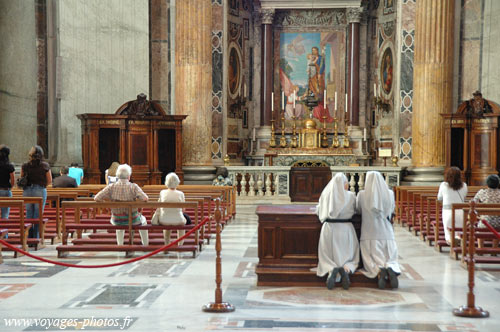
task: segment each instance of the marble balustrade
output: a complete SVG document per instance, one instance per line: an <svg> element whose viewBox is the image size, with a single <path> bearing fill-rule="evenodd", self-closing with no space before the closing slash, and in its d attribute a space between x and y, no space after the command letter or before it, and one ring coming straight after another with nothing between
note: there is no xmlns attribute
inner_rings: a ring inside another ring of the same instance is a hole
<svg viewBox="0 0 500 332"><path fill-rule="evenodd" d="M229 177L237 187L237 200L241 201L269 199L274 200L282 200L289 201L290 177L291 166L227 166ZM367 171L378 171L383 175L387 183L391 188L400 184L401 174L404 167L350 166L331 166L330 169L333 175L339 172L343 172L348 177L350 191L357 192L364 189L365 178Z"/></svg>

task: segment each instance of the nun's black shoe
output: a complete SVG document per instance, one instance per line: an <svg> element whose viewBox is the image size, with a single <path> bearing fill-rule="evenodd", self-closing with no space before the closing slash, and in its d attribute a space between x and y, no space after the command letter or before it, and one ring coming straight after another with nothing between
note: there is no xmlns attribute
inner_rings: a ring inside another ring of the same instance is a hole
<svg viewBox="0 0 500 332"><path fill-rule="evenodd" d="M340 268L341 282L342 286L345 290L349 289L350 283L349 273L347 272L342 268L341 270Z"/></svg>
<svg viewBox="0 0 500 332"><path fill-rule="evenodd" d="M390 283L391 288L395 289L398 288L398 276L396 272L391 268L389 267L387 270L387 272Z"/></svg>
<svg viewBox="0 0 500 332"><path fill-rule="evenodd" d="M385 289L387 276L387 269L385 268L380 268L380 270L378 278L378 288L381 289Z"/></svg>
<svg viewBox="0 0 500 332"><path fill-rule="evenodd" d="M326 282L327 286L327 288L331 290L332 289L334 288L336 280L336 277L339 272L339 268L337 267L333 269Z"/></svg>

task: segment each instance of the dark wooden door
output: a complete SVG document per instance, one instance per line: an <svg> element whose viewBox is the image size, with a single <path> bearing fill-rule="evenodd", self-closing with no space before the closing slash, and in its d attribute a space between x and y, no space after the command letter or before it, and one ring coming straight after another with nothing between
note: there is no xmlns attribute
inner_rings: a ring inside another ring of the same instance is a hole
<svg viewBox="0 0 500 332"><path fill-rule="evenodd" d="M313 202L318 201L323 189L331 179L331 172L329 167L293 167L290 172L291 183L290 192L291 202Z"/></svg>

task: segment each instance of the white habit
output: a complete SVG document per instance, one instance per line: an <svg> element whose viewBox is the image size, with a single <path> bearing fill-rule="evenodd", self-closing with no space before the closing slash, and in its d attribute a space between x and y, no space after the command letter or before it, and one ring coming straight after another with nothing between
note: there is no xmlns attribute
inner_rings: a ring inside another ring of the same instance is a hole
<svg viewBox="0 0 500 332"><path fill-rule="evenodd" d="M359 265L359 243L352 223L348 222L337 223L325 222L326 219L351 219L355 211L356 198L354 193L347 191L344 187L347 182L345 175L341 173L337 173L324 189L319 200L316 212L320 220L323 224L321 231L318 247L318 259L317 276L323 276L330 272L337 267L341 268L345 266L353 273ZM340 281L340 275L337 275L337 281Z"/></svg>
<svg viewBox="0 0 500 332"><path fill-rule="evenodd" d="M400 268L397 260L398 254L393 227L388 219L391 215L395 208L394 193L389 189L382 176L379 172L371 171L367 173L365 184L365 189L359 192L357 198L357 209L362 213L362 221L360 245L364 269L363 273L370 278L376 277L381 267L384 268L391 268L395 273L400 273Z"/></svg>

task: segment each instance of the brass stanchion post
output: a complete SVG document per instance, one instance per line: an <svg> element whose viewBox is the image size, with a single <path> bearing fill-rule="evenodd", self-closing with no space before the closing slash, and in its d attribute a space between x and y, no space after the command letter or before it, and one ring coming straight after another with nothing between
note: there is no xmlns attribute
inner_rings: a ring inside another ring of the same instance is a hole
<svg viewBox="0 0 500 332"><path fill-rule="evenodd" d="M236 309L234 306L226 302L222 302L222 292L221 285L222 281L221 270L221 259L220 255L221 251L221 238L220 234L221 230L221 225L220 223L221 219L220 202L219 198L216 202L215 218L216 224L216 242L215 246L216 254L216 279L215 302L211 302L203 306L202 309L205 312L216 312L214 313L232 312Z"/></svg>
<svg viewBox="0 0 500 332"><path fill-rule="evenodd" d="M475 253L475 232L477 220L477 213L475 209L475 202L471 200L470 207L468 217L469 225L469 247L467 260L468 268L468 283L469 291L467 295L467 306L462 306L457 309L453 309L453 315L463 317L478 318L485 318L489 317L489 312L484 310L480 307L475 307L474 283L475 258L474 260Z"/></svg>

